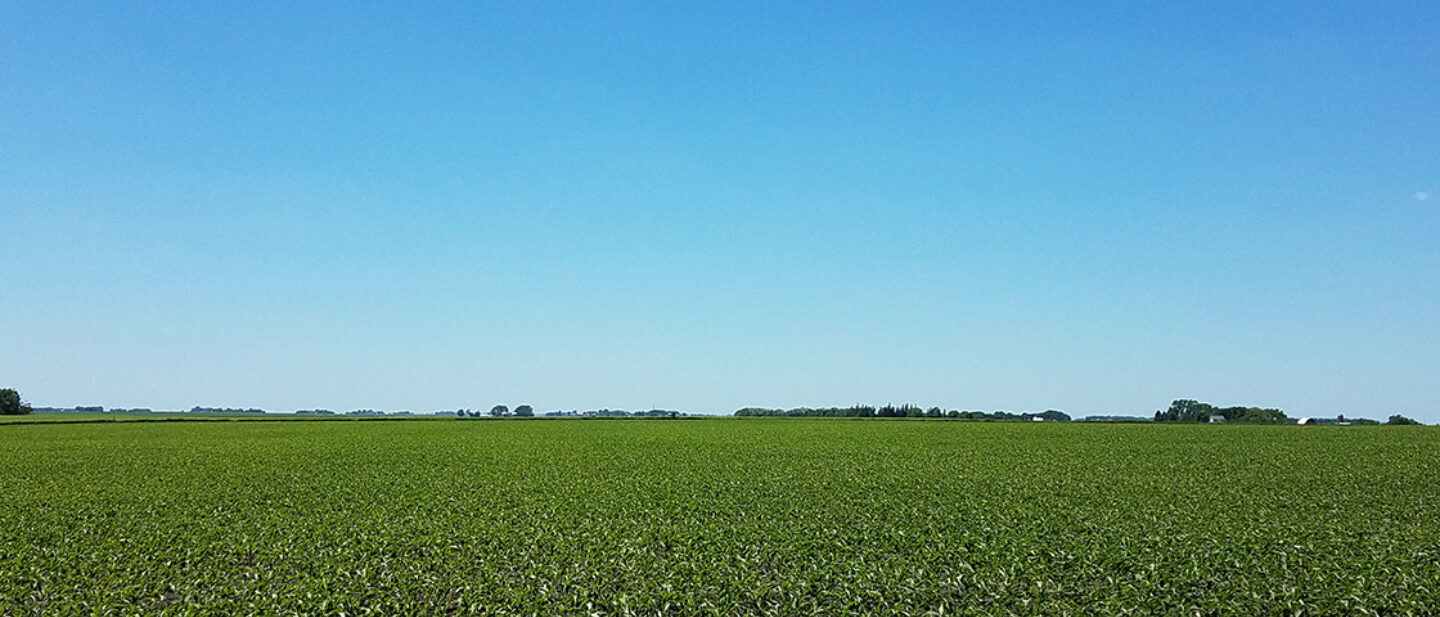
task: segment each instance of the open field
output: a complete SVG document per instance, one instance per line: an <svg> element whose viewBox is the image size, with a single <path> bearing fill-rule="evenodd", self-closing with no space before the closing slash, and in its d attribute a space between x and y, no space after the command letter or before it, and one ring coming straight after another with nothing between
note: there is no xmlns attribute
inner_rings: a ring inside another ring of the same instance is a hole
<svg viewBox="0 0 1440 617"><path fill-rule="evenodd" d="M101 614L912 614L1431 614L1440 603L1440 431L1429 427L1195 426L715 419L711 420L121 423L0 427L0 615Z"/></svg>

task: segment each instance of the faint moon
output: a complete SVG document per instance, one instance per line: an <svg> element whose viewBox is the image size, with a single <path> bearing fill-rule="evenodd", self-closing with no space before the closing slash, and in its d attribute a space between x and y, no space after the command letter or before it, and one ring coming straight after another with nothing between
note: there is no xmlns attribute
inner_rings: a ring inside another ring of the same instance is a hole
<svg viewBox="0 0 1440 617"><path fill-rule="evenodd" d="M1418 192L1414 194L1416 199L1422 201L1428 200L1430 198L1431 194L1427 192Z"/></svg>

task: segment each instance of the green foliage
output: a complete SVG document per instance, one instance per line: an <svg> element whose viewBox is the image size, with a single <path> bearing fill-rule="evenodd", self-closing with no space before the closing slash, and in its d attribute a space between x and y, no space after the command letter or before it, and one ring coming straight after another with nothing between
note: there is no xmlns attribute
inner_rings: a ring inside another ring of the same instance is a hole
<svg viewBox="0 0 1440 617"><path fill-rule="evenodd" d="M527 404L523 404L516 407L514 411L514 414L519 417L534 417L534 412L533 407Z"/></svg>
<svg viewBox="0 0 1440 617"><path fill-rule="evenodd" d="M1420 425L1421 423L1413 419L1397 414L1396 414L1389 417L1389 418L1385 424L1390 425Z"/></svg>
<svg viewBox="0 0 1440 617"><path fill-rule="evenodd" d="M27 404L25 404L17 391L13 389L5 388L7 389L0 389L0 415L27 415L33 413L33 408Z"/></svg>
<svg viewBox="0 0 1440 617"><path fill-rule="evenodd" d="M1282 425L1219 431L1194 426L1055 423L759 421L547 422L339 421L138 423L0 427L0 615L446 615L1430 615L1440 603L1440 534L1433 487L1439 486L1440 440L1429 426L1367 431L1317 431Z"/></svg>
<svg viewBox="0 0 1440 617"><path fill-rule="evenodd" d="M226 408L195 406L190 409L188 413L199 414L247 415L262 415L266 413L263 409L253 408ZM358 415L356 411L347 413ZM98 407L94 409L104 410Z"/></svg>
<svg viewBox="0 0 1440 617"><path fill-rule="evenodd" d="M1188 399L1174 400L1168 410L1155 412L1154 421L1159 422L1210 422L1213 416L1218 416L1228 423L1232 422L1262 424L1287 424L1289 420L1282 410L1253 407L1235 407L1219 408L1210 404Z"/></svg>
<svg viewBox="0 0 1440 617"><path fill-rule="evenodd" d="M738 417L802 417L915 418L919 417L990 421L1026 421L1038 418L1049 421L1071 421L1069 414L1055 410L1049 410L1039 413L1013 413L1001 411L991 412L951 410L947 412L938 407L933 407L926 411L914 405L905 404L900 406L888 405L878 408L866 405L857 405L846 408L807 408L777 409L749 407L737 410L734 415Z"/></svg>

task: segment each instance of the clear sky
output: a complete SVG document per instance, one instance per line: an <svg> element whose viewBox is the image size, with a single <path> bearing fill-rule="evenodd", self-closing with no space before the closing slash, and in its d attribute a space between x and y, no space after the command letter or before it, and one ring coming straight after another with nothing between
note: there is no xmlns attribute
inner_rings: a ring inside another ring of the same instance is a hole
<svg viewBox="0 0 1440 617"><path fill-rule="evenodd" d="M782 2L111 3L10 0L0 9L0 379L35 405L431 410L527 403L539 409L662 408L725 414L739 407L910 403L964 409L1147 415L1177 398L1284 408L1290 415L1440 418L1440 2L1354 1L1007 3Z"/></svg>

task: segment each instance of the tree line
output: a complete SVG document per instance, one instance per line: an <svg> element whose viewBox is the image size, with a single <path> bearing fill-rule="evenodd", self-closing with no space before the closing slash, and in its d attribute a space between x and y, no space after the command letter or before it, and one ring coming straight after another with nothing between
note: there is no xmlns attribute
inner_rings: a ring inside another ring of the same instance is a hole
<svg viewBox="0 0 1440 617"><path fill-rule="evenodd" d="M195 414L224 414L228 415L245 414L255 414L262 415L266 413L263 409L255 408L228 408L212 407L194 406L187 412Z"/></svg>
<svg viewBox="0 0 1440 617"><path fill-rule="evenodd" d="M1188 399L1174 400L1166 411L1155 411L1154 422L1210 422L1215 415L1227 422L1276 424L1288 423L1290 420L1282 410L1269 408L1247 407L1238 406L1221 408L1210 404Z"/></svg>
<svg viewBox="0 0 1440 617"><path fill-rule="evenodd" d="M596 410L556 410L543 413L544 417L558 417L562 418L577 417L591 417L614 418L639 417L677 417L689 415L676 410L656 409L631 411L620 409L612 409L604 408Z"/></svg>
<svg viewBox="0 0 1440 617"><path fill-rule="evenodd" d="M1071 421L1069 414L1055 410L1023 413L943 410L939 407L924 408L909 404L887 406L857 405L846 407L799 407L790 409L747 407L735 411L733 415L739 417L831 417L870 418L941 418L978 421ZM1241 406L1221 407L1191 399L1177 399L1165 410L1157 410L1152 419L1156 422L1211 422L1219 420L1229 423L1282 424L1296 422L1279 409ZM565 416L569 415L631 417L667 416L676 417L684 414L669 410L630 411L605 409L585 412L547 412L545 416ZM461 417L533 417L536 413L531 405L520 405L512 410L507 405L496 405L486 414L477 410L461 409L454 413ZM34 413L35 409L24 402L15 389L0 389L0 415L24 415ZM264 414L264 410L195 406L188 411L197 414ZM1317 419L1318 424L1381 424L1375 420L1360 418L1348 420L1340 414L1336 419ZM1418 425L1422 423L1399 414L1394 414L1383 424L1392 425ZM330 415L335 413L328 410L300 410L297 415ZM345 415L386 415L375 410L355 410ZM104 412L104 407L77 407L73 411ZM150 411L137 409L124 411ZM410 415L407 411L398 415Z"/></svg>
<svg viewBox="0 0 1440 617"><path fill-rule="evenodd" d="M1296 422L1279 409L1237 406L1227 407L1220 407L1190 399L1179 399L1172 402L1168 409L1156 411L1153 420L1157 422L1214 422L1217 418L1227 423L1282 424ZM1313 423L1320 424L1380 425L1379 421L1366 418L1357 418L1348 420L1341 414L1333 419L1319 419ZM1396 414L1390 416L1384 425L1418 425L1422 423L1402 415Z"/></svg>
<svg viewBox="0 0 1440 617"><path fill-rule="evenodd" d="M748 407L737 410L733 415L739 417L842 417L865 418L941 418L980 421L1033 421L1037 419L1049 421L1070 421L1071 417L1063 412L1055 410L1033 413L1014 413L1002 411L988 412L978 411L944 410L939 407L923 408L912 404L888 405L878 407L867 405L855 405L848 407L829 407L817 408L803 407L787 409Z"/></svg>
<svg viewBox="0 0 1440 617"><path fill-rule="evenodd" d="M533 417L535 414L532 406L528 405L519 405L513 411L506 405L496 405L489 411L488 415L494 417ZM457 410L456 415L460 417L480 417L487 415L478 410L462 409Z"/></svg>

